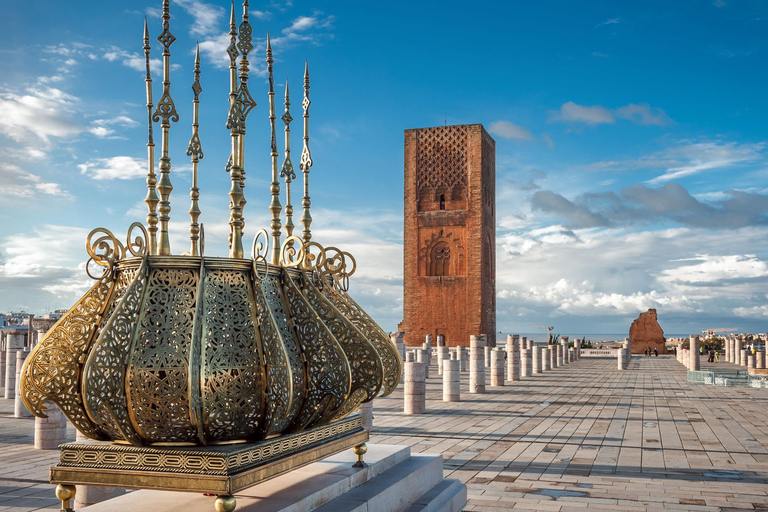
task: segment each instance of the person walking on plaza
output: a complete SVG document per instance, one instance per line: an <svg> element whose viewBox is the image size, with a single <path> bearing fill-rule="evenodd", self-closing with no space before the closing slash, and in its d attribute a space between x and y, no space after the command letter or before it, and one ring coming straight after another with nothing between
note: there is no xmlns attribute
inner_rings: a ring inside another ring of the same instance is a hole
<svg viewBox="0 0 768 512"><path fill-rule="evenodd" d="M655 357L658 357L658 348L654 348L654 353Z"/></svg>

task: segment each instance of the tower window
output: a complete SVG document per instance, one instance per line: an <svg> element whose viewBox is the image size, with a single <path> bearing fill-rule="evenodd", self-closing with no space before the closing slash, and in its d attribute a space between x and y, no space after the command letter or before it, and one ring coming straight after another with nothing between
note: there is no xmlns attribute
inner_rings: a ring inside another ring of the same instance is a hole
<svg viewBox="0 0 768 512"><path fill-rule="evenodd" d="M441 210L445 210L445 195L443 194L440 195L439 205L439 209Z"/></svg>
<svg viewBox="0 0 768 512"><path fill-rule="evenodd" d="M428 276L446 276L451 275L450 268L450 249L447 243L442 240L433 246L430 256Z"/></svg>

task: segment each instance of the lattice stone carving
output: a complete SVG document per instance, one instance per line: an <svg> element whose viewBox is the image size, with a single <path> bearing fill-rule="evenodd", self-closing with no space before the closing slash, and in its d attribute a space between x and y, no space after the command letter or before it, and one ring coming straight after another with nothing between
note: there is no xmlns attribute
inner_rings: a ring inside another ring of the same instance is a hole
<svg viewBox="0 0 768 512"><path fill-rule="evenodd" d="M417 163L416 168L417 190L420 194L425 188L432 191L443 190L450 191L457 185L463 185L466 191L468 170L467 159L468 131L466 126L451 126L422 129L418 132L417 149Z"/></svg>

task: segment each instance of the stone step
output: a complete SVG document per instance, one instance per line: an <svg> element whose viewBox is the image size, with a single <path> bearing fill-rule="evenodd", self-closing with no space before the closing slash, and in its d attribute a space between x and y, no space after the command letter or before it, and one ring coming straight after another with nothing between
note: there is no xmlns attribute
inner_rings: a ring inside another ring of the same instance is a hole
<svg viewBox="0 0 768 512"><path fill-rule="evenodd" d="M421 499L438 486L443 480L442 455L421 455L414 456L354 489L340 496L318 508L315 512L403 512Z"/></svg>
<svg viewBox="0 0 768 512"><path fill-rule="evenodd" d="M467 503L467 487L458 480L454 479L445 479L440 483L421 497L403 512L458 512L462 511Z"/></svg>
<svg viewBox="0 0 768 512"><path fill-rule="evenodd" d="M393 445L369 444L365 459L368 464L367 468L352 468L356 457L351 449L251 487L236 494L238 512L256 511L261 512L301 512L313 510L342 495L384 475L410 460L410 447ZM85 512L147 512L147 504L151 502L153 510L182 510L186 512L213 512L215 497L192 493L148 490L140 490L81 509ZM443 464L439 463L441 477Z"/></svg>

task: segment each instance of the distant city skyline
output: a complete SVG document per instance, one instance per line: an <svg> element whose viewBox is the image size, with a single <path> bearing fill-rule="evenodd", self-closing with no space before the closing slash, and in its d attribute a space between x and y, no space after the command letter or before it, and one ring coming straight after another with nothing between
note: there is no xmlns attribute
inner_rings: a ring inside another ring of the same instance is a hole
<svg viewBox="0 0 768 512"><path fill-rule="evenodd" d="M482 123L497 142L497 330L530 333L532 325L554 325L558 334L625 332L639 313L655 307L665 333L698 333L705 328L733 327L742 332L766 332L768 321L768 94L768 4L756 1L702 1L625 3L548 1L525 3L498 2L473 6L456 2L251 2L256 47L251 54L251 91L259 104L248 119L245 245L269 222L269 126L264 51L267 30L271 31L275 62L278 139L282 159L282 101L286 78L290 81L294 165L300 156L302 72L307 58L311 77L310 142L314 164L310 178L314 239L354 253L359 267L349 290L387 332L402 319L403 130L446 124ZM23 310L38 314L71 306L87 288L85 238L92 228L104 226L122 238L132 221L145 221L146 125L142 40L144 15L149 16L155 101L160 98L160 1L123 3L84 1L68 4L31 0L10 5L0 19L0 50L4 64L0 93L0 311ZM227 55L228 1L171 0L172 95L182 120L172 126L172 251L177 254L188 250L190 161L185 152L191 134L192 68L195 43L199 41L202 55L200 134L205 157L200 164L201 207L208 255L226 256L229 180L224 170L230 142L225 126L228 84Z"/></svg>

